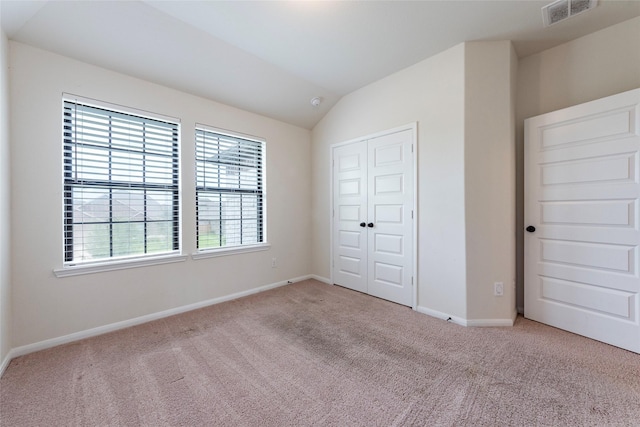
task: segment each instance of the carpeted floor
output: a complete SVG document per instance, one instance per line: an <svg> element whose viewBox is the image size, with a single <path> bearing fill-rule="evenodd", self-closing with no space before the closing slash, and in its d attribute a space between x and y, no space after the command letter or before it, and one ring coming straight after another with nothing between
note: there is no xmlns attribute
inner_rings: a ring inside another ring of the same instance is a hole
<svg viewBox="0 0 640 427"><path fill-rule="evenodd" d="M513 328L465 328L423 315L401 306L338 287L309 280L240 299L14 359L0 382L0 426L211 426L296 426L319 425L354 426L640 426L640 355L520 318Z"/></svg>

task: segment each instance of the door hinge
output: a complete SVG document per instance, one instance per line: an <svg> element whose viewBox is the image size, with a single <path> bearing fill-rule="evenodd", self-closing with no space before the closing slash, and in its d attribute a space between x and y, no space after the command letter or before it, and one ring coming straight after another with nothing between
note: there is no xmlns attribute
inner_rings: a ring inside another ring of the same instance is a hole
<svg viewBox="0 0 640 427"><path fill-rule="evenodd" d="M414 216L414 212L415 211L411 210L411 217L413 220Z"/></svg>
<svg viewBox="0 0 640 427"><path fill-rule="evenodd" d="M414 147L412 143L411 145L411 153L415 152L414 151Z"/></svg>
<svg viewBox="0 0 640 427"><path fill-rule="evenodd" d="M413 287L414 283L414 279L412 275L411 280L411 284Z"/></svg>

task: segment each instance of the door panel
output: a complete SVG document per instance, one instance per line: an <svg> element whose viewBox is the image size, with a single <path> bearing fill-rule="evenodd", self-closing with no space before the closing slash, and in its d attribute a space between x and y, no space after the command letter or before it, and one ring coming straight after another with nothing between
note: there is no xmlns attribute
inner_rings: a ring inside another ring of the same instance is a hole
<svg viewBox="0 0 640 427"><path fill-rule="evenodd" d="M640 353L640 277L638 272L640 239L638 201L640 194L640 132L640 89L529 119L525 123L526 152L525 167L525 224L535 226L536 230L525 235L525 313L526 317Z"/></svg>
<svg viewBox="0 0 640 427"><path fill-rule="evenodd" d="M378 253L387 253L402 256L404 247L403 242L403 236L393 235L388 235L380 233L376 233L374 245L375 245L374 251Z"/></svg>
<svg viewBox="0 0 640 427"><path fill-rule="evenodd" d="M603 226L616 226L633 227L634 218L636 214L636 202L628 200L608 201L597 201L541 202L541 223L550 225L555 224L580 225Z"/></svg>
<svg viewBox="0 0 640 427"><path fill-rule="evenodd" d="M578 307L584 307L594 311L599 311L606 314L612 314L624 318L628 318L630 314L630 303L633 297L632 293L619 291L603 287L594 286L562 280L547 278L542 277L541 280L541 291L540 298L551 301L555 301Z"/></svg>
<svg viewBox="0 0 640 427"><path fill-rule="evenodd" d="M623 109L622 111L618 110L608 112L604 115L593 115L582 117L574 121L568 122L566 121L555 126L551 126L543 129L542 141L542 145L545 149L554 148L563 145L576 143L581 144L598 139L617 136L618 137L633 136L632 126L633 118L631 115L632 111L628 109Z"/></svg>

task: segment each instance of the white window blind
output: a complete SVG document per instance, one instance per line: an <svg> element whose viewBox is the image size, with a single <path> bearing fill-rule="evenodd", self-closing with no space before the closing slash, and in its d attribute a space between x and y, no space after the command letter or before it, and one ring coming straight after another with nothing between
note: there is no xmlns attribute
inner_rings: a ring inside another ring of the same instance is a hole
<svg viewBox="0 0 640 427"><path fill-rule="evenodd" d="M224 134L197 127L196 132L196 186L197 246L199 250L206 249L251 245L264 242L264 229L263 142Z"/></svg>
<svg viewBox="0 0 640 427"><path fill-rule="evenodd" d="M179 124L89 105L65 99L63 117L64 169L64 257L66 265L95 261L171 253L179 251Z"/></svg>

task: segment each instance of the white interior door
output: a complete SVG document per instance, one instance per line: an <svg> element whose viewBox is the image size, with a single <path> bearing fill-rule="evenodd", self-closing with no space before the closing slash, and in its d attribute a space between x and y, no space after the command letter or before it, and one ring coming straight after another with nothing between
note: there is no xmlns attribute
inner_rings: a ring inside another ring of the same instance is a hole
<svg viewBox="0 0 640 427"><path fill-rule="evenodd" d="M370 139L333 147L333 283L412 307L414 298L413 283L413 225L414 197L413 134L410 129Z"/></svg>
<svg viewBox="0 0 640 427"><path fill-rule="evenodd" d="M525 223L528 227L525 238L525 317L589 337L636 352L640 352L639 294L640 290L639 262L640 130L640 89L528 119L525 123Z"/></svg>

